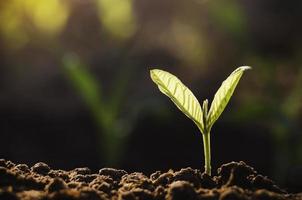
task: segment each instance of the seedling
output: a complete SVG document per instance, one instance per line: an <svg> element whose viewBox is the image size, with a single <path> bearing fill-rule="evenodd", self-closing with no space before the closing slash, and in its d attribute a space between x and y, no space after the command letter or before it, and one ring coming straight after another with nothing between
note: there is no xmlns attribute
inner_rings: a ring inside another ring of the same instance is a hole
<svg viewBox="0 0 302 200"><path fill-rule="evenodd" d="M200 104L194 95L177 77L173 75L168 72L162 70L156 69L151 70L150 73L151 79L157 84L160 91L171 99L178 108L188 117L196 124L203 136L204 151L205 165L205 173L211 176L211 158L210 139L210 135L211 129L213 125L222 113L229 101L242 75L245 70L252 69L248 66L241 66L232 72L226 80L222 84L216 93L208 111L208 99L204 100L201 108Z"/></svg>

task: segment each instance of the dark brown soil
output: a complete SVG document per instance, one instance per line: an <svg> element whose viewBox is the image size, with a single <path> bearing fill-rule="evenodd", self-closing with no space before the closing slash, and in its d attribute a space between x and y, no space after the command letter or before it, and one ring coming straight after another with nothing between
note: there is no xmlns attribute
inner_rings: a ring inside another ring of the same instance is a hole
<svg viewBox="0 0 302 200"><path fill-rule="evenodd" d="M185 168L178 171L170 170L167 172L162 172L158 171L150 175L150 177L138 172L128 173L126 171L109 168L102 168L98 173L94 173L88 168L79 168L69 171L51 169L46 163L38 163L31 167L24 164L15 164L0 158L0 200L77 200L81 199L88 200L106 200L110 199L117 200L203 200L302 200L302 193L296 194L288 194L285 190L281 189L272 181L266 177L258 174L254 169L243 162L232 162L221 166L217 171L217 175L212 178L196 169Z"/></svg>

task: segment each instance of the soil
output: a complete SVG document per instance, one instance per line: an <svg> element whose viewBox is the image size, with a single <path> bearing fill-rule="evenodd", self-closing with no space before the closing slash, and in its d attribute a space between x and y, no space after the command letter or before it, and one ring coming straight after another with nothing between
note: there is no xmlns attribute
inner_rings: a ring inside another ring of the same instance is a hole
<svg viewBox="0 0 302 200"><path fill-rule="evenodd" d="M157 171L148 176L138 172L128 173L126 171L110 168L106 168L100 169L98 173L94 173L88 168L78 168L68 171L51 169L47 164L40 162L31 167L25 164L17 164L0 158L0 199L5 200L106 200L110 199L115 200L214 200L302 200L302 193L296 194L288 194L285 190L280 188L271 180L266 177L259 174L251 167L242 162L233 162L222 165L217 171L217 176L210 177L197 169L188 168L184 168L178 171L170 170L166 172Z"/></svg>

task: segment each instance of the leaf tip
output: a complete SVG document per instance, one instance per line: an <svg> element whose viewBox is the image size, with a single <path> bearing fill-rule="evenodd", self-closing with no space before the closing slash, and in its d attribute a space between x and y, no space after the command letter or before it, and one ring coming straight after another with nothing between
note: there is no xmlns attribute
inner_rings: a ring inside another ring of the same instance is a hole
<svg viewBox="0 0 302 200"><path fill-rule="evenodd" d="M238 68L242 70L244 71L247 70L251 70L253 68L249 66L242 66Z"/></svg>
<svg viewBox="0 0 302 200"><path fill-rule="evenodd" d="M163 71L159 69L151 69L150 71L150 75L153 75L157 73L158 72Z"/></svg>
<svg viewBox="0 0 302 200"><path fill-rule="evenodd" d="M151 75L153 73L155 69L150 69L149 73L150 72Z"/></svg>
<svg viewBox="0 0 302 200"><path fill-rule="evenodd" d="M158 69L152 69L151 68L150 73L151 78L154 76L157 70Z"/></svg>

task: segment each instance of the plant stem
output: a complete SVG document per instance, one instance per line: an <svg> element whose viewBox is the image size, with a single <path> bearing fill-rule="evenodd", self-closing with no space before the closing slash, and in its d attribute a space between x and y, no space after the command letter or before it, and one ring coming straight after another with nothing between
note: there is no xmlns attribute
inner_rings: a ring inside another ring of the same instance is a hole
<svg viewBox="0 0 302 200"><path fill-rule="evenodd" d="M207 133L201 134L203 135L204 151L205 167L205 173L209 175L210 177L211 175L211 157L210 136L210 132L205 132Z"/></svg>

